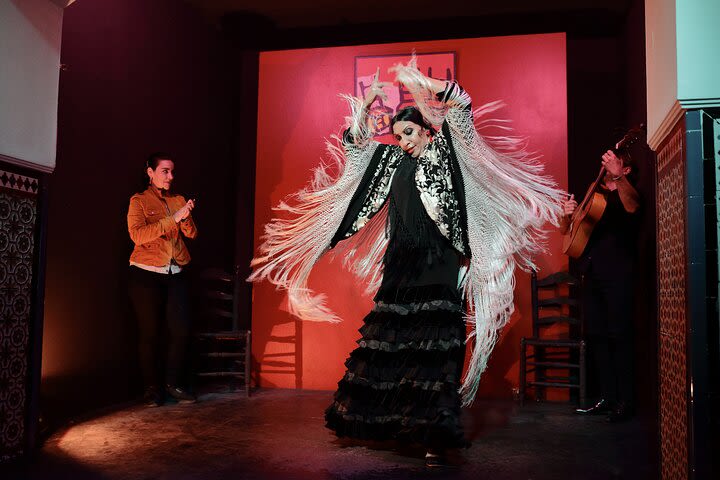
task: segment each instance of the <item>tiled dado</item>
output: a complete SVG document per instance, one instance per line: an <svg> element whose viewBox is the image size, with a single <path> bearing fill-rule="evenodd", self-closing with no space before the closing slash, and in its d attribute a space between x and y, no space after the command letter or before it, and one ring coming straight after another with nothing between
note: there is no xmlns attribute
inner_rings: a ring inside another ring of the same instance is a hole
<svg viewBox="0 0 720 480"><path fill-rule="evenodd" d="M28 404L27 399L29 367L32 284L37 208L38 179L0 169L0 462L23 455L25 446L25 424Z"/></svg>
<svg viewBox="0 0 720 480"><path fill-rule="evenodd" d="M687 395L687 348L686 344L687 320L686 262L687 256L687 247L685 239L686 223L686 191L685 122L679 121L657 151L657 241L659 349L659 411L660 454L661 460L660 473L663 480L686 479L688 466Z"/></svg>

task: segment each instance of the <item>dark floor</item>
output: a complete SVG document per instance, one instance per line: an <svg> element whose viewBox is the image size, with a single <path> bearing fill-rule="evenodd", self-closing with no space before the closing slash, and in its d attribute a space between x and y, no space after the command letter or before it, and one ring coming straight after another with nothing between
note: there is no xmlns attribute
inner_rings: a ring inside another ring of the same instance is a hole
<svg viewBox="0 0 720 480"><path fill-rule="evenodd" d="M509 480L608 479L648 479L656 477L652 462L652 443L638 420L620 424L607 424L602 417L582 418L575 416L567 404L531 404L521 408L510 402L479 402L465 412L466 433L473 443L469 449L460 451L453 459L459 466L439 471L425 469L420 451L383 450L377 446L359 446L338 440L324 427L323 412L333 393L290 390L261 390L247 400L241 393L205 394L198 404L147 409L136 405L73 425L53 435L30 464L0 468L0 479L114 479L381 479L440 478Z"/></svg>

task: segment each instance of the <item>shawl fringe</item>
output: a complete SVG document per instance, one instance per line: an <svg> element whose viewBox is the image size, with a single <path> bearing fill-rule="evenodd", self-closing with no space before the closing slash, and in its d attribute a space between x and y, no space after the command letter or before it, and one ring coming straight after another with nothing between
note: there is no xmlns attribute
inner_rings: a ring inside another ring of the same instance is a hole
<svg viewBox="0 0 720 480"><path fill-rule="evenodd" d="M309 185L280 202L273 210L286 213L283 217L274 217L265 227L257 255L250 263L253 271L247 280L251 282L266 280L287 292L289 312L302 320L336 322L342 320L328 308L325 294L317 294L307 287L308 278L313 267L322 255L329 250L332 239L344 217L350 202L379 143L370 141L371 133L365 125L363 110L359 99L343 96L349 103L353 114L345 120L354 138L354 144L343 144L340 136L333 136L325 144L330 163L324 163L315 169ZM360 262L355 271L368 274L373 278L379 276L366 262ZM371 259L382 246L376 240L365 254ZM358 250L351 250L348 261Z"/></svg>
<svg viewBox="0 0 720 480"><path fill-rule="evenodd" d="M448 124L464 183L468 232L471 254L469 269L462 279L460 287L469 307L467 322L472 326L467 340L472 346L472 356L460 389L464 406L472 403L478 390L480 379L502 328L506 325L514 310L513 293L515 284L514 273L516 266L525 269L534 268L533 257L545 249L546 232L542 229L546 221L558 226L565 192L559 189L552 179L543 175L543 166L536 155L527 151L527 141L523 138L508 136L481 137L477 130L493 127L510 132L509 122L485 117L503 107L502 101L487 103L472 111L466 106L470 105L470 96L460 88L449 89L450 97L439 103L427 82L417 69L414 56L408 65L395 66L399 80L408 86L420 110L427 119L436 125L443 118Z"/></svg>
<svg viewBox="0 0 720 480"><path fill-rule="evenodd" d="M509 121L484 118L504 105L500 101L492 102L470 111L470 95L459 88L453 88L440 103L420 73L414 56L408 65L396 67L398 79L408 86L421 112L436 126L447 120L464 183L468 234L471 256L468 269L463 273L459 286L469 306L467 321L472 327L467 342L472 344L472 356L460 390L464 405L471 405L477 392L480 379L502 327L506 325L514 309L513 297L515 268L534 268L533 257L544 250L546 233L543 229L546 222L558 225L565 193L544 172L537 155L527 151L527 140L509 135L482 137L477 131L490 127L510 133ZM339 318L327 307L325 295L312 292L307 286L308 277L315 263L327 251L378 144L374 142L359 98L343 96L350 104L352 115L345 120L354 142L343 144L341 138L333 137L327 143L328 156L333 163L316 168L310 185L279 204L274 210L288 214L289 218L274 218L266 226L258 256L250 263L254 270L248 281L266 280L287 291L290 313L304 320L339 322ZM388 205L384 205L356 234L340 243L332 251L333 255L342 257L343 264L367 283L368 294L376 291L382 279L381 260L388 241L384 233Z"/></svg>

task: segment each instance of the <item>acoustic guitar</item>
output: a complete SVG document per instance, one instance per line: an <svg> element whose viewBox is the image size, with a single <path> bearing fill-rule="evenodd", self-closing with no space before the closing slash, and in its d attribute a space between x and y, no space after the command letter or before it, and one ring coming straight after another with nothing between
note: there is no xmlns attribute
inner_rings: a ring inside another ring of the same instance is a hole
<svg viewBox="0 0 720 480"><path fill-rule="evenodd" d="M598 190L606 173L604 165L600 170L596 179L590 186L584 198L573 213L568 230L563 240L563 252L573 258L578 258L584 251L595 226L602 216L607 205L606 195ZM640 126L630 129L616 145L613 150L616 154L621 150L626 149L645 133L645 125L641 124Z"/></svg>

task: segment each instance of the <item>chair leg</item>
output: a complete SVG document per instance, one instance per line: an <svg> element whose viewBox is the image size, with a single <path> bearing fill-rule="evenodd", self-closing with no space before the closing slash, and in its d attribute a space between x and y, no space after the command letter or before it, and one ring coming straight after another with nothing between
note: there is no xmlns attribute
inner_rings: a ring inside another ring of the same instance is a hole
<svg viewBox="0 0 720 480"><path fill-rule="evenodd" d="M585 341L580 341L579 354L579 404L581 408L584 408L586 404L586 347Z"/></svg>
<svg viewBox="0 0 720 480"><path fill-rule="evenodd" d="M534 377L535 381L546 381L546 367L542 366L536 365L534 371ZM545 347L535 345L533 348L533 353L536 361L545 361ZM535 385L535 401L542 401L546 400L546 387L539 385Z"/></svg>
<svg viewBox="0 0 720 480"><path fill-rule="evenodd" d="M245 347L245 374L244 378L245 382L245 389L246 397L250 397L250 384L251 380L250 376L251 368L251 333L249 329L246 334Z"/></svg>
<svg viewBox="0 0 720 480"><path fill-rule="evenodd" d="M525 397L526 377L526 359L527 345L525 341L525 338L521 338L521 352L519 374L519 389L520 405L524 406Z"/></svg>

